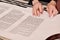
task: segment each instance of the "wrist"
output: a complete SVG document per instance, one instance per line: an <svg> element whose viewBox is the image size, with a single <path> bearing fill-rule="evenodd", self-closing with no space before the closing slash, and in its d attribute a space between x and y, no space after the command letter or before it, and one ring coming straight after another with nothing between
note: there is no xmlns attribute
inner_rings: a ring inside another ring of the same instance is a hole
<svg viewBox="0 0 60 40"><path fill-rule="evenodd" d="M53 0L49 3L52 5L56 6L56 2Z"/></svg>
<svg viewBox="0 0 60 40"><path fill-rule="evenodd" d="M40 2L38 1L32 1L33 6L34 5Z"/></svg>

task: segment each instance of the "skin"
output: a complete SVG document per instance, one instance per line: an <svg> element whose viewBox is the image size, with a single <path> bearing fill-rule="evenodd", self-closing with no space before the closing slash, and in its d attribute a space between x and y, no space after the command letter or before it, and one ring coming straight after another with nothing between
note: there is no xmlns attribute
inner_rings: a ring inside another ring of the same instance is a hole
<svg viewBox="0 0 60 40"><path fill-rule="evenodd" d="M38 3L33 6L33 15L38 16L41 14L42 14L43 11L42 4L38 2Z"/></svg>
<svg viewBox="0 0 60 40"><path fill-rule="evenodd" d="M43 8L41 7L43 7L41 3L37 0L33 0L32 4L33 2L33 10L32 8L33 12L32 10L34 16L40 16L43 12ZM47 8L46 8L49 15L49 17L57 15L58 12L55 6L56 6L55 2L51 2L55 0L51 0L50 3L47 4Z"/></svg>

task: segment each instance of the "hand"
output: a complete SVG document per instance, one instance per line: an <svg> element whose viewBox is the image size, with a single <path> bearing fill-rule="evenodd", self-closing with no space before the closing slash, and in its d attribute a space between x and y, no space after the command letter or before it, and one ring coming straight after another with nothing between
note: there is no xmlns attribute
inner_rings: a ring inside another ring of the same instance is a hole
<svg viewBox="0 0 60 40"><path fill-rule="evenodd" d="M50 2L47 6L47 11L49 14L49 16L53 16L57 15L58 12L55 6L55 5L57 5L52 2Z"/></svg>
<svg viewBox="0 0 60 40"><path fill-rule="evenodd" d="M33 4L33 15L38 16L43 12L42 5L40 2L35 2L37 3Z"/></svg>

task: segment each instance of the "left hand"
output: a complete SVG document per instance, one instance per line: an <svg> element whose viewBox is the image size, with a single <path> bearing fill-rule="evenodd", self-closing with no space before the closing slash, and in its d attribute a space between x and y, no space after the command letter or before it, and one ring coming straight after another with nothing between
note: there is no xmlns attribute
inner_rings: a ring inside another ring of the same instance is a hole
<svg viewBox="0 0 60 40"><path fill-rule="evenodd" d="M53 16L57 15L58 12L55 5L57 5L53 3L55 2L51 1L47 6L47 11L50 17Z"/></svg>

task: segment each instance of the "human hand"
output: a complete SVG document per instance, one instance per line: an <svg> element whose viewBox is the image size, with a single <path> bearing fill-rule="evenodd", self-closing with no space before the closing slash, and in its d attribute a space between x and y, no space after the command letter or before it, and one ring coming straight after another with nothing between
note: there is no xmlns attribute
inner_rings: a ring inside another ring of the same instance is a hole
<svg viewBox="0 0 60 40"><path fill-rule="evenodd" d="M40 2L36 2L34 3L33 1L33 7L32 12L33 10L33 15L38 16L41 14L42 14L43 10L42 5Z"/></svg>
<svg viewBox="0 0 60 40"><path fill-rule="evenodd" d="M51 1L47 6L47 11L50 17L53 16L57 15L58 12L55 5L56 5L54 1Z"/></svg>

